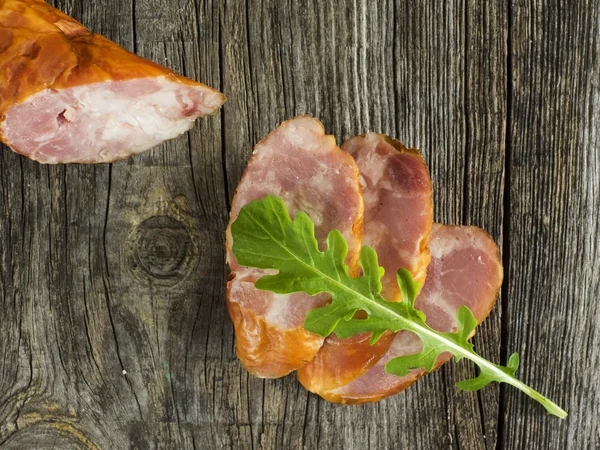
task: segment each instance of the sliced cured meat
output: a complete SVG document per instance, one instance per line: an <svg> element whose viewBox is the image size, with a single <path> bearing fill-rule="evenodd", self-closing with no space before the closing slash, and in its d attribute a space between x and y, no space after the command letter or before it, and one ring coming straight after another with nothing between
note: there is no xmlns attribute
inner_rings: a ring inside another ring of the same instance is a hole
<svg viewBox="0 0 600 450"><path fill-rule="evenodd" d="M432 189L429 171L419 151L406 148L403 144L384 135L370 133L366 135L352 138L344 143L342 148L353 156L360 170L365 205L364 244L376 249L380 265L386 270L382 280L384 298L393 301L401 301L401 296L396 279L397 269L404 268L409 270L417 281L423 283L430 257L428 243L433 218ZM369 345L370 332L347 339L338 339L334 334L328 337L315 359L298 371L299 380L308 389L321 395L346 384L366 373L386 352L394 339L394 334L388 332L373 346Z"/></svg>
<svg viewBox="0 0 600 450"><path fill-rule="evenodd" d="M283 199L291 215L305 211L315 223L315 234L322 250L328 233L333 229L338 229L349 243L349 250L346 262L354 276L358 273L358 259L363 233L363 199L360 191L358 167L351 156L338 148L333 137L325 135L321 123L310 117L298 117L283 124L256 146L236 191L231 210L230 225L235 221L241 208L251 201L273 195ZM229 226L227 232L227 255L232 274L227 291L227 305L235 327L237 355L249 372L261 377L281 377L297 369L313 358L323 342L323 338L304 330L303 323L308 311L331 301L327 295L311 296L301 293L282 295L255 289L254 284L265 272L240 266L232 253L232 238Z"/></svg>
<svg viewBox="0 0 600 450"><path fill-rule="evenodd" d="M257 290L253 285L263 273L248 272L242 271L229 281L227 287L227 308L234 324L236 339L236 354L249 372L263 378L276 378L286 375L312 359L322 345L324 339L303 329L303 322L309 310L329 303L329 298L326 294L312 297L302 293L287 295L280 295L270 292Z"/></svg>
<svg viewBox="0 0 600 450"><path fill-rule="evenodd" d="M401 296L396 279L396 270L403 268L411 272L416 282L423 283L430 256L428 246L429 235L433 219L432 185L428 168L420 153L416 150L407 148L400 142L380 134L370 133L369 134L352 138L343 144L342 149L352 155L360 170L365 208L365 227L363 244L374 248L377 252L380 265L386 270L382 280L382 296L391 301L401 301Z"/></svg>
<svg viewBox="0 0 600 450"><path fill-rule="evenodd" d="M486 232L476 227L449 226L433 224L430 243L431 262L428 268L426 281L416 301L416 307L424 312L431 327L439 331L449 332L456 329L456 312L460 306L465 305L470 308L479 323L485 319L495 303L503 278L503 272L497 246ZM395 337L386 354L364 375L340 387L319 394L330 401L346 403L363 403L376 401L406 389L425 373L423 369L413 371L404 377L387 374L384 369L386 363L394 357L413 354L421 350L421 345L417 336L409 332L400 332ZM440 355L437 368L451 358L450 354Z"/></svg>
<svg viewBox="0 0 600 450"><path fill-rule="evenodd" d="M215 112L225 101L223 94L205 85L182 77L166 68L130 53L102 36L92 33L75 20L40 0L0 0L0 127L0 139L18 153L43 163L90 163L114 161L149 149L190 129L198 117Z"/></svg>

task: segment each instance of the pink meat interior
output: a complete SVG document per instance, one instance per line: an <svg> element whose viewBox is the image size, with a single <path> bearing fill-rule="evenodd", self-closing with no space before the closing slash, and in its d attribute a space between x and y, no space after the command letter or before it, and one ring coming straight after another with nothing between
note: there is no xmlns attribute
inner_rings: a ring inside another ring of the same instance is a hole
<svg viewBox="0 0 600 450"><path fill-rule="evenodd" d="M95 83L61 90L47 89L8 109L5 120L0 126L0 131L14 150L42 163L91 163L115 161L149 149L165 141L181 135L192 127L196 118L214 112L224 102L221 94L202 85L187 85L164 77L135 79L123 81Z"/></svg>

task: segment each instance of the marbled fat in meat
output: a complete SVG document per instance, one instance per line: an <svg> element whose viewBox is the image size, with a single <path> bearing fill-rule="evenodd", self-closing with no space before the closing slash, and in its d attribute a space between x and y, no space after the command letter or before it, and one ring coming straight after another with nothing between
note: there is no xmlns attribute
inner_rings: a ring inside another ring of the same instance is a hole
<svg viewBox="0 0 600 450"><path fill-rule="evenodd" d="M379 258L379 264L386 270L382 280L382 296L391 301L400 301L401 296L396 279L397 270L401 268L408 269L420 284L424 281L429 257L428 241L433 218L432 187L428 169L419 151L406 148L403 144L384 135L370 133L366 135L352 138L343 144L342 149L352 155L360 169L365 207L365 232L363 245L368 245L375 249ZM388 332L373 346L369 345L370 332L342 340L333 335L327 337L323 346L315 358L298 371L299 380L309 390L327 398L328 392L346 384L366 373L386 352L394 340L394 333Z"/></svg>
<svg viewBox="0 0 600 450"><path fill-rule="evenodd" d="M349 243L347 262L352 274L358 274L358 259L363 233L363 199L360 191L358 167L351 156L338 148L333 137L325 135L323 127L317 120L307 117L298 117L283 124L257 145L236 191L232 206L230 225L235 221L241 208L251 201L273 195L282 198L292 216L302 210L315 222L315 234L322 250L328 233L333 229L338 229ZM257 290L253 285L265 272L240 266L232 253L232 236L228 226L227 235L227 254L232 276L228 284L227 305L235 327L237 355L248 370L257 376L270 378L283 376L299 368L314 357L323 342L323 337L308 332L302 327L308 311L331 301L328 295L309 296L302 293L283 295Z"/></svg>
<svg viewBox="0 0 600 450"><path fill-rule="evenodd" d="M479 324L485 319L494 305L503 280L503 271L497 245L486 232L476 227L466 227L435 224L432 229L430 243L431 259L425 283L414 306L426 314L427 324L438 331L446 332L455 331L457 325L456 314L460 306L469 306ZM413 354L421 350L421 343L417 336L410 332L403 331L397 334L385 355L365 374L349 383L327 392L325 398L331 401L346 403L364 403L377 401L406 389L427 372L422 369L414 370L406 376L400 377L386 373L384 369L387 362L395 357ZM445 353L438 358L436 369L451 358L451 354Z"/></svg>
<svg viewBox="0 0 600 450"><path fill-rule="evenodd" d="M397 269L403 268L409 270L416 281L422 284L425 278L429 257L428 241L433 219L432 186L428 168L420 153L416 150L407 148L401 143L386 136L373 133L349 139L341 148L351 154L356 161L360 171L365 205L365 235L363 244L374 248L377 252L380 265L386 270L382 280L382 296L391 301L400 301L401 297L396 278Z"/></svg>

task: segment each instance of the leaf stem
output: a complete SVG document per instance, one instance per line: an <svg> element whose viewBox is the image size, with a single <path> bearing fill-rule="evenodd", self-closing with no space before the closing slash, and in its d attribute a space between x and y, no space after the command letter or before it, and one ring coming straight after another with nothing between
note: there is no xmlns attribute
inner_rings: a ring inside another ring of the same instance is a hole
<svg viewBox="0 0 600 450"><path fill-rule="evenodd" d="M359 296L373 307L380 309L385 313L393 315L397 321L401 321L404 325L402 329L408 330L420 335L426 335L443 343L445 346L450 348L454 356L458 355L472 361L480 367L484 367L496 374L495 381L509 384L523 392L530 397L542 404L549 414L553 414L563 419L567 417L568 413L555 403L540 393L514 377L499 369L497 365L487 360L474 352L469 351L449 340L439 333L429 328L420 325L402 316L395 311L372 299L350 288L344 284L330 277L313 266L307 264L295 255L293 255L298 261L304 264L309 269L328 279L341 288L354 295Z"/></svg>
<svg viewBox="0 0 600 450"><path fill-rule="evenodd" d="M514 377L514 369L511 374L503 369L512 369L510 362L507 368L494 364L474 352L471 347L466 348L445 336L446 333L438 332L423 322L416 322L409 317L404 316L393 308L386 306L387 301L376 292L374 298L364 294L350 285L344 283L341 279L332 277L317 265L310 251L306 252L310 258L310 262L303 260L305 256L283 245L258 218L253 215L246 204L247 217L274 243L281 249L284 255L288 255L307 271L317 275L325 281L323 287L329 287L319 291L332 293L343 291L362 301L370 315L376 309L383 312L383 317L390 317L390 324L394 323L399 326L389 326L390 331L406 330L413 332L422 340L426 338L435 340L443 344L446 349L456 357L470 359L483 371L493 374L493 381L509 384L523 392L543 405L549 413L564 419L567 415L566 411L550 400ZM240 259L234 242L233 250L236 258ZM298 213L295 220L304 219L303 213ZM275 199L280 202L284 212L286 207L280 199ZM266 268L274 268L271 264L262 265ZM285 225L279 222L281 229L285 231ZM292 224L286 211L287 221ZM349 278L349 282L357 279ZM338 232L339 238L344 239ZM235 231L232 226L232 235ZM253 250L251 247L245 251ZM310 220L307 215L305 220ZM262 268L258 265L253 267ZM242 217L241 213L238 220Z"/></svg>
<svg viewBox="0 0 600 450"><path fill-rule="evenodd" d="M563 419L567 417L567 412L537 391L527 385L516 378L499 369L497 365L487 360L476 353L468 350L445 338L436 331L418 324L404 317L393 310L365 296L360 295L362 298L385 313L393 315L397 321L401 321L404 325L401 329L411 331L418 335L426 335L443 343L445 346L450 348L454 356L458 355L472 361L480 367L484 367L496 374L495 381L507 383L520 390L543 405L548 412ZM348 289L358 295L355 291Z"/></svg>
<svg viewBox="0 0 600 450"><path fill-rule="evenodd" d="M538 392L516 378L499 369L497 365L487 360L474 352L469 351L449 340L445 339L442 335L406 319L394 311L391 311L381 305L377 304L383 309L394 314L400 320L407 324L406 329L410 329L417 334L426 334L444 343L444 345L452 349L453 355L459 355L472 361L480 367L484 367L496 374L495 381L509 384L520 390L543 405L549 413L557 416L563 419L567 417L567 412L559 406Z"/></svg>

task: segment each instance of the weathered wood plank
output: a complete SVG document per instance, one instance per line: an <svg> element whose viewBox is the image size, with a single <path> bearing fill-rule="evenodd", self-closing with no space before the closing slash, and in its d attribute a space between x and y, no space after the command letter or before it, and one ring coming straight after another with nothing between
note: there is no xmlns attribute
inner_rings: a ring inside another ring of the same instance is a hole
<svg viewBox="0 0 600 450"><path fill-rule="evenodd" d="M3 303L10 302L12 307L2 328L12 334L1 343L8 356L3 359L0 442L7 448L194 448L199 410L209 392L199 381L209 377L205 362L209 357L208 330L216 330L219 341L230 347L216 323L229 327L223 309L211 308L213 301L221 307L226 274L222 248L227 212L222 164L220 117L205 119L195 131L139 157L109 166L44 167L2 151L3 212L10 222L1 226ZM104 1L92 4L61 3L57 6L126 47L188 75L219 87L218 9L197 9L195 2L141 3Z"/></svg>
<svg viewBox="0 0 600 450"><path fill-rule="evenodd" d="M202 121L192 132L145 154L108 166L43 167L3 150L0 156L0 358L0 448L326 448L330 449L401 448L591 448L600 445L598 358L600 271L594 263L598 256L600 159L598 149L598 5L566 2L545 5L467 0L435 2L349 0L340 3L311 0L105 0L94 2L63 0L54 4L92 28L136 52L223 90L230 99L219 115ZM368 130L387 133L423 150L435 184L436 221L482 225L506 249L507 281L504 298L474 339L478 349L495 362L515 350L524 356L521 377L569 408L568 422L558 423L520 393L492 386L477 394L456 391L453 382L474 374L472 366L450 364L402 394L376 404L353 407L331 405L304 391L293 376L267 381L249 376L235 358L233 330L224 305L225 260L223 240L228 204L254 144L282 121L299 114L314 114L339 141ZM509 183L505 199L504 165L509 162Z"/></svg>
<svg viewBox="0 0 600 450"><path fill-rule="evenodd" d="M216 116L203 121L191 133L137 159L113 166L110 215L107 222L107 233L114 244L109 259L109 266L131 268L113 274L113 291L122 297L115 300L115 310L119 316L125 349L123 362L134 390L140 398L144 426L126 426L129 435L147 436L139 448L220 448L219 442L210 422L236 424L228 415L230 408L225 408L226 416L220 416L216 407L210 416L206 416L218 394L214 390L233 355L232 327L226 320L226 311L221 307L226 276L223 251L227 212L222 157L220 118ZM220 80L218 10L212 1L197 5L192 1L175 2L135 2L136 47L138 53L165 64L193 78L200 79L218 88ZM206 426L211 434L202 430Z"/></svg>
<svg viewBox="0 0 600 450"><path fill-rule="evenodd" d="M506 55L507 51L508 10L505 2L491 2L469 1L466 12L466 65L465 100L466 110L465 135L466 149L463 185L462 224L481 226L491 235L502 250L507 231L504 224L505 166L506 159L507 67ZM456 421L466 424L460 428L470 431L457 435L461 448L499 448L498 434L500 399L500 388L496 385L490 385L475 394L463 392L451 387L455 401ZM473 341L478 352L491 361L507 363L501 360L501 333L502 299L499 299L496 306L479 330ZM456 367L455 380L464 379L475 374L474 369L467 364L468 369ZM470 409L464 410L461 406L465 401L476 402L480 423L476 423ZM473 443L480 437L478 444Z"/></svg>
<svg viewBox="0 0 600 450"><path fill-rule="evenodd" d="M319 118L340 143L350 136L370 131L384 132L422 148L431 167L435 185L437 219L448 223L465 222L486 226L497 240L501 240L504 155L504 143L506 22L505 5L497 1L485 8L456 1L446 5L393 2L347 2L344 6L318 2L252 2L226 2L223 7L224 89L237 105L235 110L225 109L226 162L231 196L254 144L283 120L306 113ZM480 403L477 394L458 393L451 382L474 373L461 367L440 372L424 379L407 392L377 404L348 408L332 405L301 391L294 379L260 381L251 379L250 406L257 419L252 426L254 448L264 444L266 448L435 448L458 445L463 448L495 447L495 430L498 414L498 389L491 388ZM499 359L500 317L496 314L481 332L486 341L486 354ZM466 83L478 83L468 96ZM280 425L275 431L265 420ZM490 91L496 100L489 102Z"/></svg>
<svg viewBox="0 0 600 450"><path fill-rule="evenodd" d="M515 391L507 391L508 412L503 439L506 448L528 447L532 449L563 448L598 448L600 444L600 379L598 375L600 326L600 279L598 238L600 195L600 143L597 131L600 115L599 17L600 2L558 1L545 3L517 1L513 3L512 33L513 87L511 119L510 196L510 261L507 306L507 350L522 352L521 377L564 406L571 415L562 423L539 414L539 406L531 401L523 401Z"/></svg>
<svg viewBox="0 0 600 450"><path fill-rule="evenodd" d="M54 446L68 448L97 448L118 447L123 438L123 433L114 433L112 424L130 421L135 412L132 394L121 373L104 286L107 276L104 260L103 233L109 186L109 166L45 167L18 157L8 151L3 151L3 197L6 201L1 229L4 263L2 272L4 301L10 301L19 315L17 321L2 327L3 333L18 336L18 360L3 359L3 366L24 373L14 382L16 390L2 389L2 405L11 408L1 419L2 429L0 440L5 448L41 448ZM131 48L131 15L115 13L107 28L98 12L102 11L102 18L110 14L110 9L98 2L95 10L70 3L58 3L60 8L81 18L83 22ZM13 400L4 400L5 392L13 396ZM9 379L2 377L3 388ZM11 218L7 228L5 217Z"/></svg>
<svg viewBox="0 0 600 450"><path fill-rule="evenodd" d="M459 401L443 372L423 380L412 390L381 403L352 409L331 405L304 391L293 378L264 381L249 377L233 357L232 330L223 305L222 235L226 214L218 124L202 125L188 139L177 140L149 153L109 167L87 168L31 168L61 175L49 185L54 194L48 215L53 227L54 253L35 263L34 268L51 260L48 277L55 280L48 293L60 312L61 336L46 338L65 366L62 385L77 386L60 393L60 406L72 412L85 438L99 447L124 448L130 443L140 448L183 447L296 448L431 447L482 442L482 431L453 412ZM465 6L461 3L444 6L350 3L341 8L319 2L227 2L219 5L149 1L88 8L81 4L60 5L90 26L144 55L218 86L219 75L233 106L223 111L229 192L231 196L253 144L280 122L296 114L313 113L340 140L370 130L384 132L422 147L432 167L438 198L443 198L437 218L449 222L463 220L463 193L468 148L466 138L468 108L479 106L477 95L472 106L466 101L465 84L468 76ZM68 397L81 393L78 355L88 359L89 372L100 381L89 388L89 401L98 411L94 424L83 422L81 405ZM499 62L498 34L473 46L481 53L493 52ZM463 411L467 417L481 414L473 396ZM498 195L498 171L490 169L491 195ZM484 85L503 94L497 80L484 76ZM56 384L54 371L42 371L38 377ZM111 19L119 16L122 22L113 28ZM479 219L497 225L492 215ZM489 160L502 153L497 145ZM88 231L77 228L79 222L88 224ZM32 443L42 435L28 433ZM37 221L28 226L38 232ZM43 325L47 318L34 315ZM486 115L497 110L481 108ZM42 198L50 195L40 186ZM201 61L197 55L212 55Z"/></svg>

